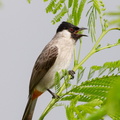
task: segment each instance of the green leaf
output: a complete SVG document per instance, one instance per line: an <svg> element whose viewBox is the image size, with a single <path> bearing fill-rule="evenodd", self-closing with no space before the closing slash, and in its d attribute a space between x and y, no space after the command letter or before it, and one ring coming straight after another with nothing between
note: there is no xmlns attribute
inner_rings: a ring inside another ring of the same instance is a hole
<svg viewBox="0 0 120 120"><path fill-rule="evenodd" d="M115 11L111 12L105 13L105 15L110 16L112 18L109 22L109 25L115 25L120 26L120 11L119 13L120 9L119 7L118 11L113 12Z"/></svg>
<svg viewBox="0 0 120 120"><path fill-rule="evenodd" d="M89 15L88 21L88 25L89 29L88 30L91 36L93 42L97 41L96 40L96 27L97 13L99 16L100 22L102 29L102 31L105 31L107 27L107 21L103 19L103 15L105 15L103 13L104 9L104 5L102 1L103 0L92 0L89 2L94 4L90 7L90 8L87 13L87 17Z"/></svg>
<svg viewBox="0 0 120 120"><path fill-rule="evenodd" d="M73 2L73 0L69 0L68 3L68 8L70 8L72 6Z"/></svg>
<svg viewBox="0 0 120 120"><path fill-rule="evenodd" d="M61 4L65 2L65 0L59 0L55 5L53 10L52 13L55 14L56 14L58 10L60 10L63 5Z"/></svg>
<svg viewBox="0 0 120 120"><path fill-rule="evenodd" d="M77 25L77 17L78 19L77 12L78 4L78 0L74 0L72 12L73 19L74 21L74 25Z"/></svg>
<svg viewBox="0 0 120 120"><path fill-rule="evenodd" d="M120 12L110 12L106 13L106 15L111 16L120 16Z"/></svg>
<svg viewBox="0 0 120 120"><path fill-rule="evenodd" d="M78 17L77 22L77 26L79 24L81 17L85 4L87 0L81 0L81 1L78 8L77 17Z"/></svg>
<svg viewBox="0 0 120 120"><path fill-rule="evenodd" d="M75 116L74 112L75 110L78 114L79 113L78 109L77 111L75 107L79 98L79 96L77 96L73 99L72 100L70 103L71 104L65 107L66 109L66 113L68 120L77 120L76 116Z"/></svg>
<svg viewBox="0 0 120 120"><path fill-rule="evenodd" d="M95 112L88 116L85 120L102 120L102 117L106 115L107 114L106 110L106 106L104 106L102 107Z"/></svg>
<svg viewBox="0 0 120 120"><path fill-rule="evenodd" d="M31 3L31 0L27 0L28 3Z"/></svg>
<svg viewBox="0 0 120 120"><path fill-rule="evenodd" d="M82 105L78 105L77 108L79 111L83 111L87 113L92 113L97 110L96 109L95 107L100 105L104 102L98 99L95 99L87 103Z"/></svg>
<svg viewBox="0 0 120 120"><path fill-rule="evenodd" d="M54 7L55 7L55 4L56 0L51 0L51 1L47 7L46 9L46 13L52 12Z"/></svg>
<svg viewBox="0 0 120 120"><path fill-rule="evenodd" d="M96 28L95 30L96 24L96 20L97 16L96 9L92 6L91 6L88 11L87 13L87 17L89 14L88 21L88 31L90 34L93 42L96 41Z"/></svg>
<svg viewBox="0 0 120 120"><path fill-rule="evenodd" d="M68 12L68 10L65 5L64 7L59 14L56 15L52 21L53 24L55 24L55 23L60 21L64 15Z"/></svg>
<svg viewBox="0 0 120 120"><path fill-rule="evenodd" d="M68 120L75 120L74 117L74 115L71 108L68 106L65 107L66 111L66 115Z"/></svg>
<svg viewBox="0 0 120 120"><path fill-rule="evenodd" d="M69 104L66 108L66 112L68 120L84 120L88 114L94 113L97 109L98 111L98 108L95 108L99 106L104 102L100 101L102 100L96 99L85 104L79 105L78 106L77 102L79 98L79 96L77 96L71 101L70 106Z"/></svg>
<svg viewBox="0 0 120 120"><path fill-rule="evenodd" d="M119 74L120 72L119 68L120 70L120 60L112 62L107 62L105 63L101 66L96 66L96 65L91 67L89 71L88 78L89 79L91 79L94 75L97 71L98 72L98 76L100 76L104 74L108 75L115 74Z"/></svg>
<svg viewBox="0 0 120 120"><path fill-rule="evenodd" d="M119 38L117 43L120 44L120 40Z"/></svg>
<svg viewBox="0 0 120 120"><path fill-rule="evenodd" d="M95 73L96 71L100 70L101 67L99 66L92 66L90 69L88 76L88 79L91 79Z"/></svg>
<svg viewBox="0 0 120 120"><path fill-rule="evenodd" d="M72 100L70 104L71 107L75 107L77 103L78 99L79 101L80 96L78 95L73 99Z"/></svg>
<svg viewBox="0 0 120 120"><path fill-rule="evenodd" d="M98 12L100 15L101 13L101 9L100 8L101 4L100 6L100 1L98 0L93 0L94 6Z"/></svg>
<svg viewBox="0 0 120 120"><path fill-rule="evenodd" d="M119 94L120 88L120 78L117 78L116 82L113 84L112 88L109 93L108 95L107 106L107 110L109 115L115 120L119 120L120 118L120 92Z"/></svg>
<svg viewBox="0 0 120 120"><path fill-rule="evenodd" d="M49 0L44 0L44 2L47 2Z"/></svg>
<svg viewBox="0 0 120 120"><path fill-rule="evenodd" d="M69 94L70 92L70 94L62 98L62 100L72 100L75 96L80 95L79 101L84 101L84 102L93 100L95 99L99 99L103 101L106 100L107 94L109 91L113 83L118 79L120 79L120 75L115 75L110 76L104 76L100 78L96 78L88 81L82 82L82 84L73 88L74 89L70 90Z"/></svg>
<svg viewBox="0 0 120 120"><path fill-rule="evenodd" d="M59 91L60 85L61 76L60 75L58 72L56 72L55 77L55 93L57 93Z"/></svg>
<svg viewBox="0 0 120 120"><path fill-rule="evenodd" d="M86 68L83 68L82 66L78 68L77 79L77 86L79 84L81 79L82 79L85 69Z"/></svg>

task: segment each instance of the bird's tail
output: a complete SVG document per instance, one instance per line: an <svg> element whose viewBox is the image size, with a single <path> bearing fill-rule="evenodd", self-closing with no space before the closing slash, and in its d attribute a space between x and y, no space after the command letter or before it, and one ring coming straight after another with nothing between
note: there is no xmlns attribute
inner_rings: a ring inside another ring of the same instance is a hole
<svg viewBox="0 0 120 120"><path fill-rule="evenodd" d="M22 120L32 120L32 118L34 111L37 100L37 98L44 92L37 91L39 90L34 90L33 94L29 96L29 99L25 109L25 111L23 115Z"/></svg>
<svg viewBox="0 0 120 120"><path fill-rule="evenodd" d="M37 100L37 97L36 99L32 99L31 96L28 101L27 105L25 109L25 111L23 115L22 120L32 120L32 118L34 111Z"/></svg>

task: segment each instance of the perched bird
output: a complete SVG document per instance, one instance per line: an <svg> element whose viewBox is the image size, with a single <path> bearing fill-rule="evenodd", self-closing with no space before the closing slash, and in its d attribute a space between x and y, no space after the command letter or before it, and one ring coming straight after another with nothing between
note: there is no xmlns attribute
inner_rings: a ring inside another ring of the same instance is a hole
<svg viewBox="0 0 120 120"><path fill-rule="evenodd" d="M87 35L79 34L77 33L80 31L85 29L87 28L80 28L70 23L66 22L62 22L58 28L55 35L51 41L47 44L37 59L34 66L31 77L29 87L29 99L23 116L22 120L32 120L32 118L34 110L37 100L38 97L47 90L48 91L54 96L52 97L56 97L56 95L49 89L52 88L54 85L54 79L56 72L57 72L61 73L62 69L67 69L71 61L75 44L80 37L85 36Z"/></svg>

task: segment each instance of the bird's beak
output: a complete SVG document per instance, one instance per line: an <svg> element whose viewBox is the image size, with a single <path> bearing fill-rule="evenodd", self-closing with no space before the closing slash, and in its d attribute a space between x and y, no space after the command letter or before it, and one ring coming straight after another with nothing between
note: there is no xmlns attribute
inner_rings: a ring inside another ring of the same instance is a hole
<svg viewBox="0 0 120 120"><path fill-rule="evenodd" d="M79 28L79 31L86 30L88 29L86 28Z"/></svg>
<svg viewBox="0 0 120 120"><path fill-rule="evenodd" d="M87 35L81 34L78 32L85 30L87 30L87 28L80 28L73 33L76 34L78 37L79 35L79 38L83 36L87 37Z"/></svg>
<svg viewBox="0 0 120 120"><path fill-rule="evenodd" d="M79 28L79 31L86 30L88 29L86 28ZM83 34L80 35L82 36L89 37L87 35Z"/></svg>

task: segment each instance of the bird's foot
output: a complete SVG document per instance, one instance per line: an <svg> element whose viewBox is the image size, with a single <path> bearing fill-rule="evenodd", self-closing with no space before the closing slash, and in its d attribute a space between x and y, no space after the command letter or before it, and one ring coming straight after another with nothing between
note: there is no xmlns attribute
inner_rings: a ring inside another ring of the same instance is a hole
<svg viewBox="0 0 120 120"><path fill-rule="evenodd" d="M52 99L57 99L61 97L51 91L52 90L48 89L46 90L52 95Z"/></svg>
<svg viewBox="0 0 120 120"><path fill-rule="evenodd" d="M71 75L71 79L75 79L74 78L75 71L71 70L68 71L69 75Z"/></svg>
<svg viewBox="0 0 120 120"><path fill-rule="evenodd" d="M53 92L52 99L57 99L61 97L56 94L54 93Z"/></svg>

